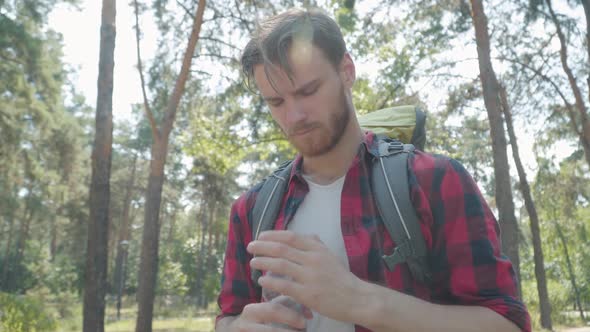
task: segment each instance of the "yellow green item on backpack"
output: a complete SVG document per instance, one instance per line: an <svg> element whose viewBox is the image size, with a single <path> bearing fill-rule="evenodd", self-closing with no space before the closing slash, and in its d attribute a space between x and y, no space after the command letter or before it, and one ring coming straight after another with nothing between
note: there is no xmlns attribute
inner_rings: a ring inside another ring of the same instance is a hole
<svg viewBox="0 0 590 332"><path fill-rule="evenodd" d="M369 130L379 135L383 135L397 139L404 143L411 143L416 146L419 150L423 150L426 137L425 128L425 123L426 115L419 107L412 105L405 105L382 109L358 116L359 123L364 130Z"/></svg>

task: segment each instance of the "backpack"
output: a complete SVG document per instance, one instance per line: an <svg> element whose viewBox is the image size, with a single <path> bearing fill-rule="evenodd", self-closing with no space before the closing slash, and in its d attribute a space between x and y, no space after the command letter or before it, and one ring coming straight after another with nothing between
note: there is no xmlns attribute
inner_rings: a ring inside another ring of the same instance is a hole
<svg viewBox="0 0 590 332"><path fill-rule="evenodd" d="M401 106L379 110L358 117L361 128L373 131L377 136L379 158L375 158L371 171L371 188L380 215L385 227L396 245L392 254L382 256L386 267L391 272L400 263L407 263L413 277L423 283L429 284L431 280L431 273L428 263L426 245L415 210L410 199L407 166L408 157L416 148L423 150L426 136L425 131L426 114L417 106ZM252 210L251 226L253 240L257 239L261 232L273 229L285 193L292 168L292 160L282 165L263 181ZM262 272L252 268L251 278L255 285Z"/></svg>

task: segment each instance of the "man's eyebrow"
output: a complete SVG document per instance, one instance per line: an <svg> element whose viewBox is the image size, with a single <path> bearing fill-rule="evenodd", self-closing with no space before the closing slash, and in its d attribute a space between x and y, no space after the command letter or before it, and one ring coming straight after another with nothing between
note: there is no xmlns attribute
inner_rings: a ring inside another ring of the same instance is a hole
<svg viewBox="0 0 590 332"><path fill-rule="evenodd" d="M319 84L320 80L321 79L315 79L311 81L304 84L298 88L296 90L294 93L295 95L299 95L304 93L307 89L315 85ZM273 102L280 101L284 98L280 96L262 96L265 101L268 102Z"/></svg>
<svg viewBox="0 0 590 332"><path fill-rule="evenodd" d="M276 102L282 100L282 97L276 96L271 96L267 97L263 96L263 99L267 102Z"/></svg>
<svg viewBox="0 0 590 332"><path fill-rule="evenodd" d="M306 90L311 87L311 86L316 85L320 82L320 79L315 79L311 81L304 84L295 91L295 95L303 94L305 90Z"/></svg>

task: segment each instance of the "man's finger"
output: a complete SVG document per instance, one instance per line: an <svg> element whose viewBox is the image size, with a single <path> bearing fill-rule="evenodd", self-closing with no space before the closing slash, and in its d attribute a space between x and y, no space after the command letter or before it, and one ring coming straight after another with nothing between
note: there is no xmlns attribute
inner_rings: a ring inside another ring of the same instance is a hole
<svg viewBox="0 0 590 332"><path fill-rule="evenodd" d="M257 326L260 329L256 331L292 331L286 327L283 329L270 326L270 324L275 323L284 324L293 328L294 329L303 329L306 325L306 319L304 315L282 304L273 302L265 302L248 305L243 309L242 318L256 324L262 324Z"/></svg>
<svg viewBox="0 0 590 332"><path fill-rule="evenodd" d="M262 287L278 293L290 296L298 302L303 303L299 299L300 296L305 294L306 290L304 286L300 283L289 279L273 277L272 275L264 275L258 279L258 284Z"/></svg>
<svg viewBox="0 0 590 332"><path fill-rule="evenodd" d="M299 249L303 251L311 251L320 249L326 247L322 242L317 235L312 235L298 234L292 231L286 230L272 230L263 232L259 236L257 240L278 242L286 244L294 248Z"/></svg>
<svg viewBox="0 0 590 332"><path fill-rule="evenodd" d="M303 267L300 265L289 260L284 259L280 258L268 257L263 255L258 257L253 258L250 263L251 267L254 269L265 271L270 271L277 274L291 277L294 281L301 281L301 277L303 274Z"/></svg>
<svg viewBox="0 0 590 332"><path fill-rule="evenodd" d="M255 256L277 257L292 261L297 263L302 264L305 259L305 252L300 249L291 246L285 243L263 240L257 240L250 243L247 248L247 251Z"/></svg>

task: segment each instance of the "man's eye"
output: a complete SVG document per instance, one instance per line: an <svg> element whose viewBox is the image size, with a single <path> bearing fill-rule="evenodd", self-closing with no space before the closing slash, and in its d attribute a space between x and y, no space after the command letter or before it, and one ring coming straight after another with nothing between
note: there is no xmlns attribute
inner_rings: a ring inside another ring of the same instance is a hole
<svg viewBox="0 0 590 332"><path fill-rule="evenodd" d="M269 101L269 105L273 107L277 107L281 105L283 102L283 100L271 100L273 101Z"/></svg>
<svg viewBox="0 0 590 332"><path fill-rule="evenodd" d="M317 90L318 88L316 86L312 86L314 87L308 88L302 91L302 95L307 96L314 94Z"/></svg>

